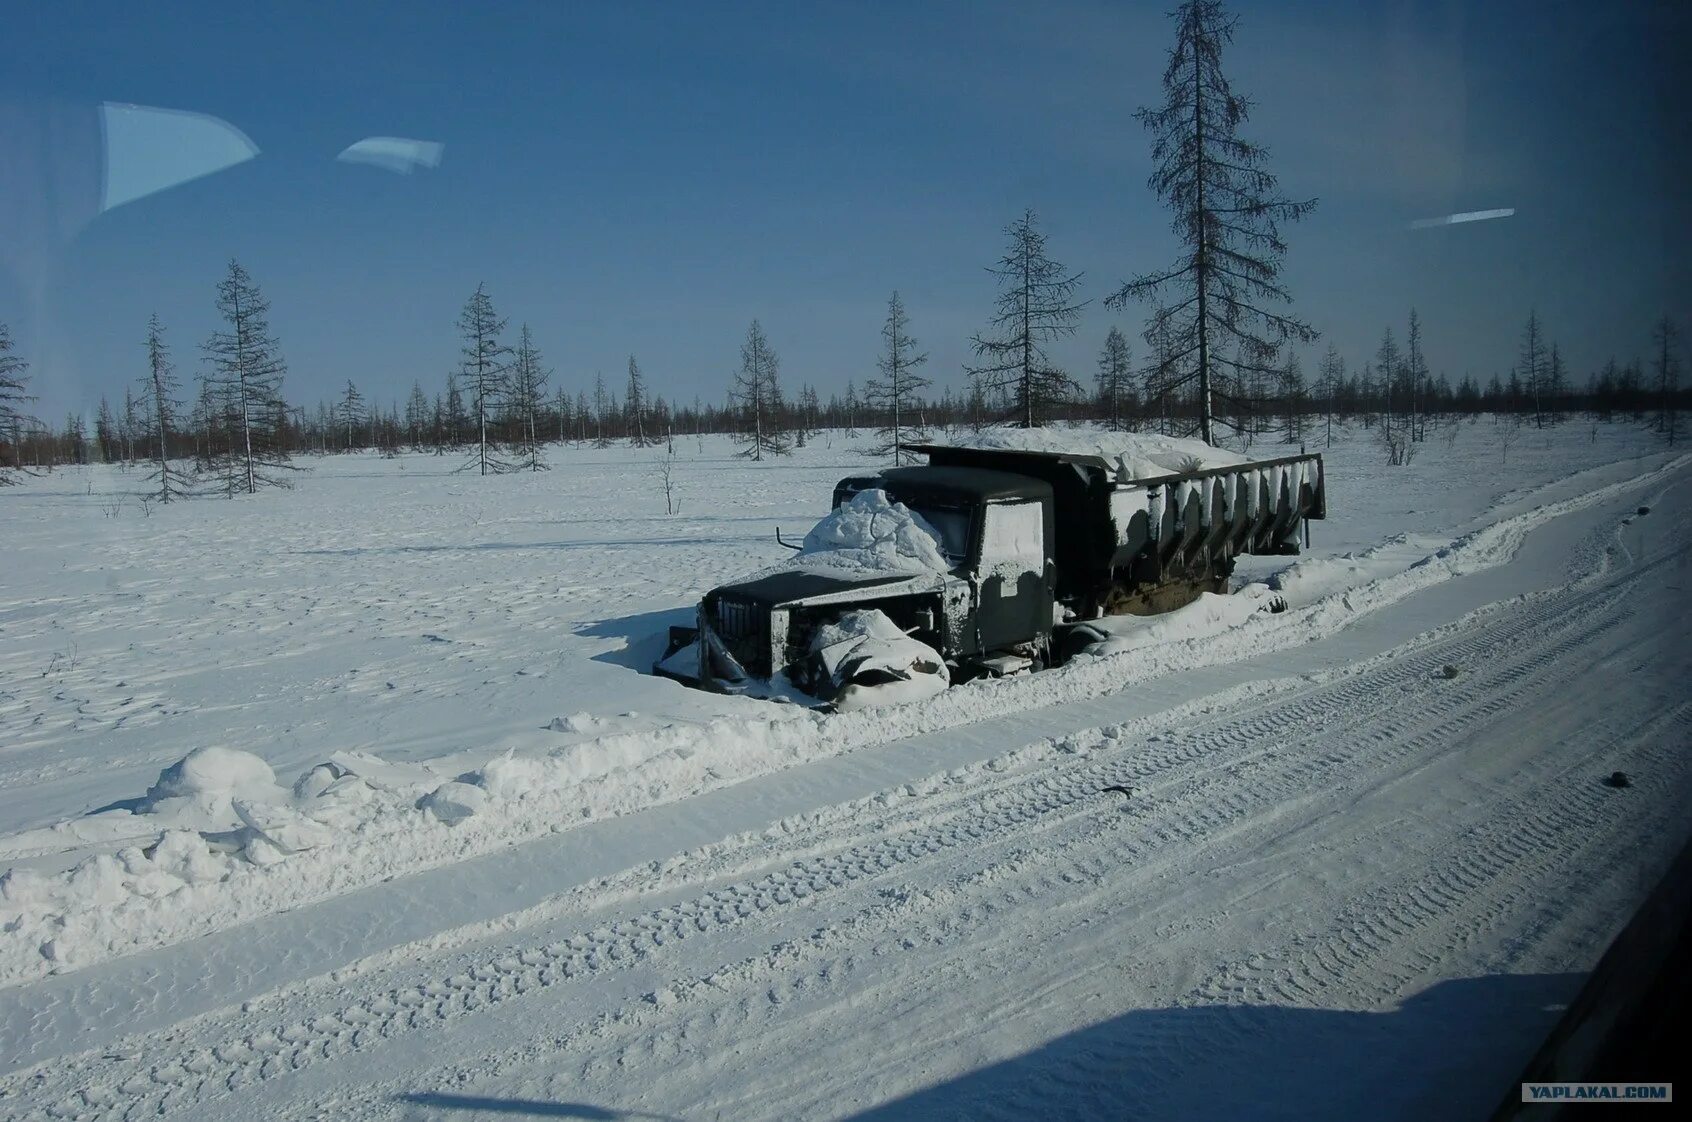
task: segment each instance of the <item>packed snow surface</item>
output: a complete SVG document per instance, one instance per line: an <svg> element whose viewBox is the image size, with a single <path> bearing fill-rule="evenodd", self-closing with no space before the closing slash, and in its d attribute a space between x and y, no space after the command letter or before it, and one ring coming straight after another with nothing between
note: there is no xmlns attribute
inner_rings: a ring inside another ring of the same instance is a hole
<svg viewBox="0 0 1692 1122"><path fill-rule="evenodd" d="M891 499L884 490L871 489L860 492L831 511L810 531L789 567L841 576L860 575L946 573L952 566L942 551L938 532L918 513Z"/></svg>
<svg viewBox="0 0 1692 1122"><path fill-rule="evenodd" d="M1388 466L1366 430L1341 428L1327 453L1330 512L1304 557L1242 558L1238 579L1279 589L1289 609L1270 615L1262 587L1150 620L1110 621L1115 652L1031 676L959 685L912 704L829 715L686 689L643 672L706 589L781 559L770 526L816 521L839 477L863 472L861 444L828 434L788 461L748 465L721 443L678 441L689 516L670 516L641 451L557 449L550 473L470 479L433 456L311 458L293 493L140 508L141 475L106 467L57 472L0 493L7 566L0 601L0 1117L453 1118L514 1110L642 1117L1185 1117L1479 1114L1490 1109L1682 837L1692 782L1687 599L1673 589L1692 534L1688 460L1625 424L1524 430L1505 455L1496 421L1438 426L1411 466ZM1457 1061L1439 1044L1460 1031L1477 1043ZM1636 778L1625 793L1597 781L1617 769Z"/></svg>
<svg viewBox="0 0 1692 1122"><path fill-rule="evenodd" d="M1091 427L1074 428L992 428L964 437L935 442L961 447L1046 452L1098 457L1113 465L1121 482L1182 472L1250 463L1253 457L1218 448L1199 440L1146 433L1110 432ZM1278 451L1262 458L1272 458L1286 453Z"/></svg>

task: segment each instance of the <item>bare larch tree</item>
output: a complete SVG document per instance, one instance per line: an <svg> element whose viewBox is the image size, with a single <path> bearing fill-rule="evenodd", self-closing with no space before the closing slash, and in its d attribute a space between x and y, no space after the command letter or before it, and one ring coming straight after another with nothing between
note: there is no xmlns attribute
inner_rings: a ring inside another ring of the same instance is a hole
<svg viewBox="0 0 1692 1122"><path fill-rule="evenodd" d="M730 397L744 411L744 426L740 439L744 446L739 455L760 461L766 454L786 454L791 450L783 425L783 409L779 387L779 358L768 342L758 321L754 320L749 328L746 340L741 349L742 366L734 377Z"/></svg>
<svg viewBox="0 0 1692 1122"><path fill-rule="evenodd" d="M512 443L516 467L520 470L540 471L548 468L541 455L542 442L538 430L538 418L544 406L545 391L550 372L543 367L540 354L534 345L529 327L526 323L521 326L510 377L507 401L516 435Z"/></svg>
<svg viewBox="0 0 1692 1122"><path fill-rule="evenodd" d="M478 442L476 455L465 467L476 465L482 475L497 473L506 467L490 446L488 427L491 415L504 390L511 349L499 341L499 336L506 326L506 320L498 317L483 284L479 285L462 310L458 323L462 341L460 371L471 394L471 404Z"/></svg>
<svg viewBox="0 0 1692 1122"><path fill-rule="evenodd" d="M899 293L895 291L889 299L887 314L881 332L884 348L876 363L881 376L866 381L864 402L887 420L878 430L879 443L868 452L874 456L891 456L895 466L913 461L918 457L906 447L910 442L924 438L920 428L912 425L917 392L931 384L928 379L916 373L916 369L927 362L928 355L917 351L917 341L907 333L909 320Z"/></svg>
<svg viewBox="0 0 1692 1122"><path fill-rule="evenodd" d="M428 398L419 381L415 381L407 400L405 415L405 424L410 440L410 446L413 451L421 451L424 446L424 432L430 421L430 406Z"/></svg>
<svg viewBox="0 0 1692 1122"><path fill-rule="evenodd" d="M1054 406L1073 399L1080 390L1074 380L1048 357L1045 347L1054 340L1073 334L1084 302L1073 299L1082 274L1068 274L1064 266L1047 256L1044 235L1038 230L1035 212L1031 208L1004 230L1011 242L1005 256L987 270L998 277L1002 289L988 334L972 336L971 345L983 364L965 370L987 396L1005 395L1012 405L1006 420L1017 427L1032 428L1042 423Z"/></svg>
<svg viewBox="0 0 1692 1122"><path fill-rule="evenodd" d="M643 375L634 357L631 353L628 363L628 380L625 405L628 422L628 435L631 442L638 448L661 442L657 431L648 434L648 424L649 403Z"/></svg>
<svg viewBox="0 0 1692 1122"><path fill-rule="evenodd" d="M167 503L186 496L188 491L184 477L169 463L168 440L182 403L176 398L179 386L164 338L164 330L158 316L154 314L149 319L145 344L148 354L148 370L141 380L144 391L151 404L149 425L155 468L148 480L158 485L153 497L162 502Z"/></svg>
<svg viewBox="0 0 1692 1122"><path fill-rule="evenodd" d="M1308 391L1300 360L1296 353L1289 353L1281 373L1279 389L1283 426L1283 442L1289 444L1300 444L1304 438L1304 416L1308 403Z"/></svg>
<svg viewBox="0 0 1692 1122"><path fill-rule="evenodd" d="M1318 382L1319 391L1322 396L1325 421L1325 442L1327 447L1332 447L1332 433L1335 399L1344 388L1346 373L1345 361L1331 342L1319 365Z"/></svg>
<svg viewBox="0 0 1692 1122"><path fill-rule="evenodd" d="M349 378L345 390L336 406L346 438L346 450L351 451L354 445L356 427L363 422L365 414L365 400Z"/></svg>
<svg viewBox="0 0 1692 1122"><path fill-rule="evenodd" d="M1666 438L1670 446L1675 443L1677 436L1677 404L1679 372L1678 326L1665 314L1654 326L1652 338L1655 352L1653 359L1656 374L1659 405L1656 427Z"/></svg>
<svg viewBox="0 0 1692 1122"><path fill-rule="evenodd" d="M1376 372L1380 382L1384 408L1378 435L1381 446L1387 452L1389 465L1403 466L1409 463L1412 452L1410 436L1411 423L1408 411L1408 396L1403 387L1408 381L1407 367L1390 326L1385 329L1376 357Z"/></svg>
<svg viewBox="0 0 1692 1122"><path fill-rule="evenodd" d="M1168 270L1136 276L1105 300L1117 309L1134 299L1155 302L1144 336L1160 356L1157 383L1162 393L1173 393L1196 383L1199 436L1213 444L1213 399L1220 369L1231 370L1233 386L1249 385L1260 376L1275 376L1278 351L1286 341L1312 342L1319 334L1306 323L1269 307L1291 302L1279 274L1286 247L1278 223L1298 220L1315 208L1315 200L1294 201L1276 194L1277 180L1267 169L1268 150L1237 135L1251 108L1250 100L1234 92L1221 67L1222 49L1232 41L1237 19L1226 14L1218 0L1188 0L1175 10L1176 37L1163 77L1164 103L1156 109L1142 108L1135 116L1152 134L1155 169L1148 183L1174 213L1173 228L1183 246L1182 254Z"/></svg>
<svg viewBox="0 0 1692 1122"><path fill-rule="evenodd" d="M609 435L605 429L610 409L610 397L605 387L603 375L596 370L593 403L594 430L595 434L594 447L604 448L609 446Z"/></svg>
<svg viewBox="0 0 1692 1122"><path fill-rule="evenodd" d="M1417 310L1411 307L1408 324L1406 362L1409 427L1409 438L1416 443L1425 439L1423 415L1425 394L1430 376L1422 346L1421 323Z"/></svg>
<svg viewBox="0 0 1692 1122"><path fill-rule="evenodd" d="M1137 407L1132 379L1132 360L1130 347L1125 337L1117 327L1112 326L1108 332L1098 360L1097 385L1099 409L1109 429L1119 431L1129 426L1131 416Z"/></svg>
<svg viewBox="0 0 1692 1122"><path fill-rule="evenodd" d="M23 404L34 399L28 392L28 363L16 354L8 326L0 322L0 485L15 484L14 473L20 468L25 416L22 409Z"/></svg>
<svg viewBox="0 0 1692 1122"><path fill-rule="evenodd" d="M1543 389L1547 371L1547 366L1543 330L1536 310L1530 310L1530 316L1524 329L1519 353L1518 370L1532 399L1536 428L1543 428L1545 421L1543 402Z"/></svg>
<svg viewBox="0 0 1692 1122"><path fill-rule="evenodd" d="M287 486L278 469L290 468L278 421L282 413L281 385L286 366L268 323L269 304L244 268L232 258L227 276L219 284L216 305L229 329L213 333L203 348L207 368L206 385L212 409L223 417L223 442L212 452L211 465L225 494L254 493L262 486Z"/></svg>

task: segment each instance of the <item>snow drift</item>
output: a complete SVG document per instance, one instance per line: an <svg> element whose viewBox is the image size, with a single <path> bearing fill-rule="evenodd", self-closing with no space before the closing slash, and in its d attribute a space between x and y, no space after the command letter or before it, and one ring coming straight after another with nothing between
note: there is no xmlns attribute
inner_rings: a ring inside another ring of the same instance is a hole
<svg viewBox="0 0 1692 1122"><path fill-rule="evenodd" d="M1214 447L1200 440L1145 433L1106 432L1095 429L1041 429L1004 428L988 429L954 442L955 446L997 450L1032 451L1097 457L1114 465L1120 482L1187 471L1240 465L1252 462L1249 457Z"/></svg>
<svg viewBox="0 0 1692 1122"><path fill-rule="evenodd" d="M905 573L911 574L944 573L952 567L941 548L941 536L920 514L889 498L885 491L873 489L860 492L828 514L808 533L798 555L780 569L796 568L833 575Z"/></svg>
<svg viewBox="0 0 1692 1122"><path fill-rule="evenodd" d="M869 609L850 612L837 621L820 626L812 640L811 647L840 691L835 701L836 710L843 712L870 706L900 704L929 697L944 691L950 680L943 658L930 646L906 634L882 610Z"/></svg>

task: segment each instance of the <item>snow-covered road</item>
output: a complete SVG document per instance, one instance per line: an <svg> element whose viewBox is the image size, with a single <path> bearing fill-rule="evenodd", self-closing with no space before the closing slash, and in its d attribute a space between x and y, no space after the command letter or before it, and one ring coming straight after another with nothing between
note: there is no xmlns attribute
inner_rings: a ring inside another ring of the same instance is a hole
<svg viewBox="0 0 1692 1122"><path fill-rule="evenodd" d="M27 1117L575 1117L775 1118L1393 1116L1476 1116L1492 1107L1588 967L1683 841L1692 786L1687 588L1692 466L1659 460L1599 467L1582 479L1523 490L1447 533L1431 560L1259 621L1228 643L1121 656L1002 686L956 716L938 705L902 737L859 732L849 751L800 751L786 765L659 804L361 885L280 912L0 991L0 1115ZM1625 791L1598 782L1614 769L1635 777Z"/></svg>

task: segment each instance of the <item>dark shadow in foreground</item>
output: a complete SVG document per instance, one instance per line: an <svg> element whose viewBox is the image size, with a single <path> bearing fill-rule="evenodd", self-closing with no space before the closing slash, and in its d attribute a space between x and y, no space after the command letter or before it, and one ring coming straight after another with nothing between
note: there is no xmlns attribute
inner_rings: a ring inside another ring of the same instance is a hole
<svg viewBox="0 0 1692 1122"><path fill-rule="evenodd" d="M1438 983L1385 1013L1242 1005L1139 1010L1060 1037L1029 1052L853 1115L855 1122L990 1118L1188 1120L1485 1118L1581 985L1583 974L1485 976Z"/></svg>
<svg viewBox="0 0 1692 1122"><path fill-rule="evenodd" d="M1382 1013L1256 1005L1216 1005L1134 1011L1054 1039L1033 1050L853 1115L856 1122L957 1119L1287 1120L1485 1118L1583 983L1581 974L1491 975L1439 983ZM514 1116L636 1122L675 1122L660 1115L573 1102L420 1092L397 1096L418 1109L411 1117ZM859 1056L865 1079L860 1093L873 1097L878 1057Z"/></svg>
<svg viewBox="0 0 1692 1122"><path fill-rule="evenodd" d="M397 1095L397 1101L415 1106L430 1108L429 1113L436 1111L473 1112L501 1115L587 1120L591 1122L680 1122L667 1116L635 1111L625 1111L588 1104L426 1092Z"/></svg>

